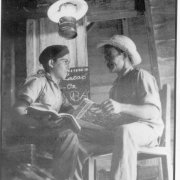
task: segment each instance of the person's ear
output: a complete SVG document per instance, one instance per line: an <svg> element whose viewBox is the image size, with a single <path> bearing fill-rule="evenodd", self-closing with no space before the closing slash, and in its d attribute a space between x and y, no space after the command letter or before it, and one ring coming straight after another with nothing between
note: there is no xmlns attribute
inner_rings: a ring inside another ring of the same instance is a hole
<svg viewBox="0 0 180 180"><path fill-rule="evenodd" d="M54 67L54 63L53 59L50 59L48 62L49 67L52 68Z"/></svg>

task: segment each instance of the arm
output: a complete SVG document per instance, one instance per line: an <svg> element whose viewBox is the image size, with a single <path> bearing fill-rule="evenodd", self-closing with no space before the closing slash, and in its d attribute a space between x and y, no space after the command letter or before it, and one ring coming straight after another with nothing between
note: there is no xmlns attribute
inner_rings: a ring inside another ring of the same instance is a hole
<svg viewBox="0 0 180 180"><path fill-rule="evenodd" d="M111 99L107 99L109 100L104 101L102 105L106 113L107 112L109 114L115 114L124 113L129 114L138 118L145 119L153 119L159 117L160 113L160 111L156 106L149 104L140 105L124 104L117 102Z"/></svg>
<svg viewBox="0 0 180 180"><path fill-rule="evenodd" d="M155 119L160 116L161 112L161 106L158 89L155 79L155 78L148 73L144 71L139 71L137 75L134 81L135 83L134 88L135 86L136 93L135 93L137 100L137 104L123 103L115 101L116 100L109 99L103 102L102 106L104 107L107 112L108 113L113 114L124 113L137 117L137 118L144 119L148 120ZM126 98L128 103L131 97L131 96Z"/></svg>
<svg viewBox="0 0 180 180"><path fill-rule="evenodd" d="M56 126L56 123L50 120L51 119L51 115L45 115L39 119L40 118L36 119L36 118L31 116L27 114L27 110L26 110L29 105L30 105L27 101L23 100L18 100L14 106L13 111L14 122L12 123L16 123L20 125L20 124L26 127L33 129L43 127L52 127Z"/></svg>
<svg viewBox="0 0 180 180"><path fill-rule="evenodd" d="M22 87L20 91L19 90L18 98L14 106L13 107L13 115L14 119L13 122L18 122L18 123L30 128L36 128L42 126L42 122L44 121L40 121L33 118L28 115L27 114L27 110L26 110L30 105L36 101L41 93L42 89L45 87L45 83L44 78L40 78L36 77L32 76L34 77L29 78Z"/></svg>
<svg viewBox="0 0 180 180"><path fill-rule="evenodd" d="M38 125L40 125L38 121L33 118L32 119L29 115L28 117L26 109L30 104L27 101L23 100L17 100L17 102L15 104L13 108L13 113L12 111L14 119L14 123L22 124L23 125L30 128L36 128L40 126Z"/></svg>

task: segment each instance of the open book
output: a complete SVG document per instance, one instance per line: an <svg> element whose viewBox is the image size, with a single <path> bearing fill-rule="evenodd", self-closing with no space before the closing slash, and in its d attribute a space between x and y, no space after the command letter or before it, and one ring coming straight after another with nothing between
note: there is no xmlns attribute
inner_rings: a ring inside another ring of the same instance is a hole
<svg viewBox="0 0 180 180"><path fill-rule="evenodd" d="M111 116L105 115L105 114L100 104L98 104L87 98L84 98L82 102L80 103L76 109L73 114L76 119L80 119L84 121L89 122L100 126L107 127L105 128L112 126L112 125L114 126L115 121L121 116L119 115L114 115L110 117Z"/></svg>
<svg viewBox="0 0 180 180"><path fill-rule="evenodd" d="M88 122L108 128L115 127L117 126L115 125L119 125L122 123L123 125L123 121L120 121L120 118L125 120L127 123L126 118L130 119L130 116L126 117L127 115L122 114L124 115L117 114L119 115L113 115L109 116L105 114L101 107L101 105L97 104L91 100L87 98L84 98L74 111L72 115L67 113L58 113L54 110L50 109L49 106L43 105L44 104L35 103L29 107L27 109L27 113L29 114L36 119L42 119L42 117L49 116L51 121L52 119L55 123L56 121L57 126L60 125L65 122L65 124L70 123L72 128L77 132L78 132L82 129L81 128L78 122L79 119ZM98 108L98 112L96 111Z"/></svg>
<svg viewBox="0 0 180 180"><path fill-rule="evenodd" d="M87 98L84 98L82 102L80 103L76 109L73 114L76 118L77 120L80 119L84 121L92 123L106 128L111 128L109 129L116 127L120 125L130 123L140 119L131 115L123 113L119 114L109 114L109 115L105 113L100 104L98 104Z"/></svg>
<svg viewBox="0 0 180 180"><path fill-rule="evenodd" d="M54 122L57 126L57 127L62 125L64 123L69 124L69 125L74 131L78 132L82 129L81 128L75 117L73 115L66 113L58 113L54 110L52 109L48 106L43 104L37 103L33 103L32 105L27 108L27 114L34 118L38 120L38 119L40 120L44 118L45 117L49 117L49 120Z"/></svg>

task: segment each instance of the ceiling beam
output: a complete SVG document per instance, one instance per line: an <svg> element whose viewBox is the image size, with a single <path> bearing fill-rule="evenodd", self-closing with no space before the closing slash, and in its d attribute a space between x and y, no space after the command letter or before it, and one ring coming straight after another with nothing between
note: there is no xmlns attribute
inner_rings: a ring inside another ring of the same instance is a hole
<svg viewBox="0 0 180 180"><path fill-rule="evenodd" d="M96 11L92 9L92 10L88 12L87 17L88 21L93 22L103 21L119 19L129 18L136 17L138 13L137 12L136 10L131 10L125 9L127 10L118 9L120 10L116 9L115 10L110 9L100 10L102 9L97 9Z"/></svg>
<svg viewBox="0 0 180 180"><path fill-rule="evenodd" d="M136 10L128 9L116 9L108 8L104 9L100 8L96 8L90 7L88 11L87 16L88 21L93 22L109 20L119 19L135 17L137 16L137 12ZM47 11L49 6L45 6L34 9L31 9L29 10L25 8L21 9L5 9L2 14L2 19L4 19L6 21L15 21L15 22L26 19L36 19L40 18L47 17Z"/></svg>

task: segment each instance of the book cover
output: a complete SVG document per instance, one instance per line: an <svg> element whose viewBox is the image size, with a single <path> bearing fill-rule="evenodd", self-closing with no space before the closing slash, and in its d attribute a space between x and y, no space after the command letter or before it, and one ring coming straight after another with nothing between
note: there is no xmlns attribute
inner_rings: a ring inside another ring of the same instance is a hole
<svg viewBox="0 0 180 180"><path fill-rule="evenodd" d="M54 110L52 109L48 106L43 104L37 103L33 103L32 105L27 108L27 114L36 119L39 120L43 119L45 117L49 117L49 120L54 122L55 123L57 127L62 125L62 124L66 122L67 123L71 123L72 127L72 129L78 132L82 129L81 128L75 117L73 115L66 113L58 113Z"/></svg>

